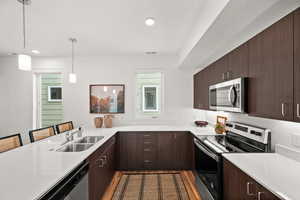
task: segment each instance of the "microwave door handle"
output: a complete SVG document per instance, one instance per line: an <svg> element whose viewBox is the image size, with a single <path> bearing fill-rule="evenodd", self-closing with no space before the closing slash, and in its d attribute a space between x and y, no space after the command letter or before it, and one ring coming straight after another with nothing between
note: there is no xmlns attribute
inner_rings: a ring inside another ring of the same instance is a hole
<svg viewBox="0 0 300 200"><path fill-rule="evenodd" d="M235 87L233 86L231 86L229 90L228 96L228 100L232 106L234 106L236 101L236 94ZM233 93L233 98L232 96Z"/></svg>
<svg viewBox="0 0 300 200"><path fill-rule="evenodd" d="M213 159L218 162L218 160L217 156L213 153L207 150L207 149L197 142L194 142L196 146L206 154Z"/></svg>

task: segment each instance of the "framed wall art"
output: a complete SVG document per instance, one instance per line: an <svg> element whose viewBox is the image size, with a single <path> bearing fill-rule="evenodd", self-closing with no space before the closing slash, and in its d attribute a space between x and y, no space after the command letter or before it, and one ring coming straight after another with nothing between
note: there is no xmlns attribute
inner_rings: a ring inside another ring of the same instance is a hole
<svg viewBox="0 0 300 200"><path fill-rule="evenodd" d="M101 114L110 114L125 113L125 85L123 84L98 84L94 85L90 85L90 113Z"/></svg>

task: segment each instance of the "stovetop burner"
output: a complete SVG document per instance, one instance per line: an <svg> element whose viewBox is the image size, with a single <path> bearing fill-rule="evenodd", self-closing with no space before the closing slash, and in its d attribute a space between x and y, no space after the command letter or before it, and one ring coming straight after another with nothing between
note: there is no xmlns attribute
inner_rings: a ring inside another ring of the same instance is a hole
<svg viewBox="0 0 300 200"><path fill-rule="evenodd" d="M198 136L198 139L203 143L209 148L213 150L217 153L222 153L245 152L268 152L270 149L270 137L269 132L263 129L260 129L256 127L252 127L238 123L233 123L233 125L228 128L226 134L222 135L214 135ZM267 141L265 145L264 141Z"/></svg>

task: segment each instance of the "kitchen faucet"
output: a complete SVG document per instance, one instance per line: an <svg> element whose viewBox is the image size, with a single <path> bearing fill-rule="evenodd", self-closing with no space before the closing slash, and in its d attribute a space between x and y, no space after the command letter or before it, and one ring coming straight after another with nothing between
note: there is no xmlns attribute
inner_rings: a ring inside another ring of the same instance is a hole
<svg viewBox="0 0 300 200"><path fill-rule="evenodd" d="M79 126L78 130L70 132L70 131L65 134L65 139L66 137L67 142L72 141L74 138L74 134L76 134L77 132L78 137L82 137L82 128L80 127Z"/></svg>

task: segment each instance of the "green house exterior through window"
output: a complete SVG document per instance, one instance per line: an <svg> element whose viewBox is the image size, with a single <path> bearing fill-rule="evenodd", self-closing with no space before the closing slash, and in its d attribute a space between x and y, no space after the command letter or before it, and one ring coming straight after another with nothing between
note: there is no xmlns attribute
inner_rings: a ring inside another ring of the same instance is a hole
<svg viewBox="0 0 300 200"><path fill-rule="evenodd" d="M48 74L41 74L40 87L40 99L41 97L40 106L40 123L41 127L45 127L49 126L63 122L63 103L61 98L62 92L62 76L60 73L56 73L50 74L46 73Z"/></svg>

